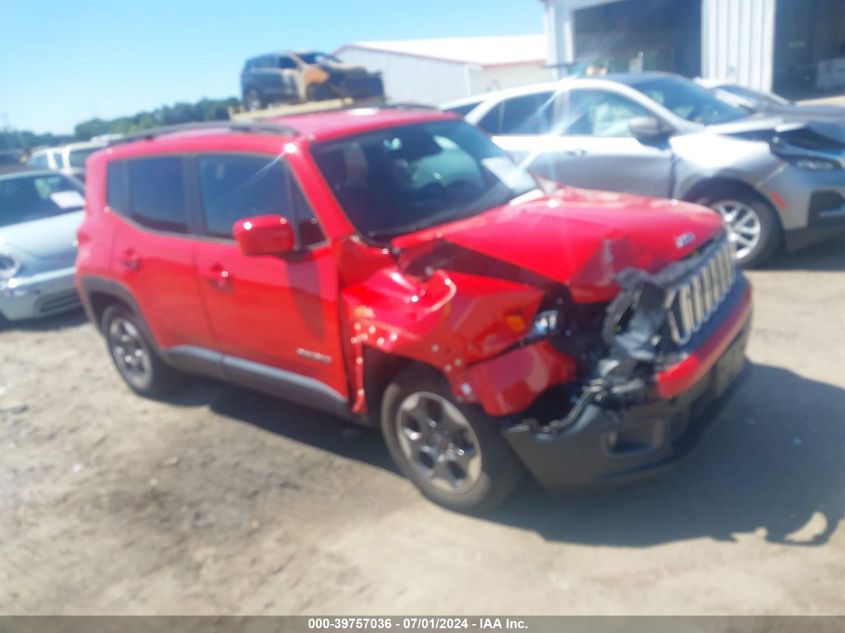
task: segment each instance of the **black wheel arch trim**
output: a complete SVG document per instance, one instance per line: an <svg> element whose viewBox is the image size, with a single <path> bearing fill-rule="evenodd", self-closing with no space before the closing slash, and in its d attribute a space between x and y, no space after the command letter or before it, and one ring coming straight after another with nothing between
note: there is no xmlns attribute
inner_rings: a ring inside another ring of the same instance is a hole
<svg viewBox="0 0 845 633"><path fill-rule="evenodd" d="M139 318L146 334L154 346L158 347L156 341L148 327L142 311L130 290L122 284L112 279L96 276L86 275L80 277L81 298L84 310L89 319L102 334L102 323L99 322L102 315L98 314L93 299L94 294L102 294L110 296L128 306Z"/></svg>

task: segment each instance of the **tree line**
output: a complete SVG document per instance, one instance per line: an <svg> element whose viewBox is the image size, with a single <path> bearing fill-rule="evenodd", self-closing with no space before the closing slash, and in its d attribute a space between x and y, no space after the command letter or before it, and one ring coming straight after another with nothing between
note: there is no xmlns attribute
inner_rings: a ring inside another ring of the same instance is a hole
<svg viewBox="0 0 845 633"><path fill-rule="evenodd" d="M203 99L195 103L179 103L163 106L150 111L139 112L133 115L109 119L94 118L77 124L72 135L64 135L48 133L40 134L28 131L4 129L0 131L0 150L17 149L31 149L35 147L57 145L69 142L88 140L93 137L105 134L123 134L136 132L159 126L185 123L228 119L228 110L240 102L233 97L225 99Z"/></svg>

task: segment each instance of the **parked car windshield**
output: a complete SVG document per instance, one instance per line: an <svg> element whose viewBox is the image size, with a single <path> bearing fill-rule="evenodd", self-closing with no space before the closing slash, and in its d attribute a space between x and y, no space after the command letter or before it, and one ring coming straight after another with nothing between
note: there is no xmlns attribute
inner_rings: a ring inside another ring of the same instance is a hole
<svg viewBox="0 0 845 633"><path fill-rule="evenodd" d="M100 149L99 147L93 147L89 148L75 149L70 151L70 159L69 157L70 166L74 168L84 168L86 159L92 154Z"/></svg>
<svg viewBox="0 0 845 633"><path fill-rule="evenodd" d="M387 129L315 146L314 156L321 171L350 220L361 233L375 239L388 239L401 234L470 216L500 205L538 188L537 180L517 165L482 132L462 121L441 121Z"/></svg>
<svg viewBox="0 0 845 633"><path fill-rule="evenodd" d="M767 106L784 106L789 105L789 101L771 93L766 93L741 86L732 84L719 86L716 90L726 92L750 103L752 107L759 109L765 108Z"/></svg>
<svg viewBox="0 0 845 633"><path fill-rule="evenodd" d="M712 125L734 121L747 117L747 113L740 108L727 103L719 99L708 90L686 79L675 77L662 77L633 82L631 86L663 106L678 116L689 121L706 125Z"/></svg>
<svg viewBox="0 0 845 633"><path fill-rule="evenodd" d="M0 227L41 219L62 214L81 210L84 205L83 189L80 183L58 174L48 175L28 175L4 178L0 179Z"/></svg>

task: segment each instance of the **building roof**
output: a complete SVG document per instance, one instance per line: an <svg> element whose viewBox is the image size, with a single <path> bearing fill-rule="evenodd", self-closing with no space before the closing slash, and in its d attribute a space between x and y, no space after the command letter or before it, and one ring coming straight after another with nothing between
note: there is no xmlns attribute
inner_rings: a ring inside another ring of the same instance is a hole
<svg viewBox="0 0 845 633"><path fill-rule="evenodd" d="M355 49L373 51L488 67L515 65L534 63L539 64L545 63L547 56L546 35L533 35L448 38L384 41L368 41L346 44L335 51L335 55L342 55L345 50Z"/></svg>

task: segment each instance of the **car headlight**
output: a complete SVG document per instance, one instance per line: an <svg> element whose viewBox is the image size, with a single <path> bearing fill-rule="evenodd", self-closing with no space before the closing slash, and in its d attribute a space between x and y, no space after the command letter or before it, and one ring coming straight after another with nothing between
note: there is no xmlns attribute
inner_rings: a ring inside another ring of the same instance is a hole
<svg viewBox="0 0 845 633"><path fill-rule="evenodd" d="M833 160L822 158L799 156L795 156L787 159L791 164L801 169L812 171L831 171L841 169L842 167L839 163Z"/></svg>
<svg viewBox="0 0 845 633"><path fill-rule="evenodd" d="M530 334L530 338L545 338L559 333L560 320L560 313L556 310L546 310L538 313L535 317L531 327Z"/></svg>
<svg viewBox="0 0 845 633"><path fill-rule="evenodd" d="M10 253L6 252L0 252L0 279L4 280L11 278L19 272L21 268L21 263L19 259Z"/></svg>

